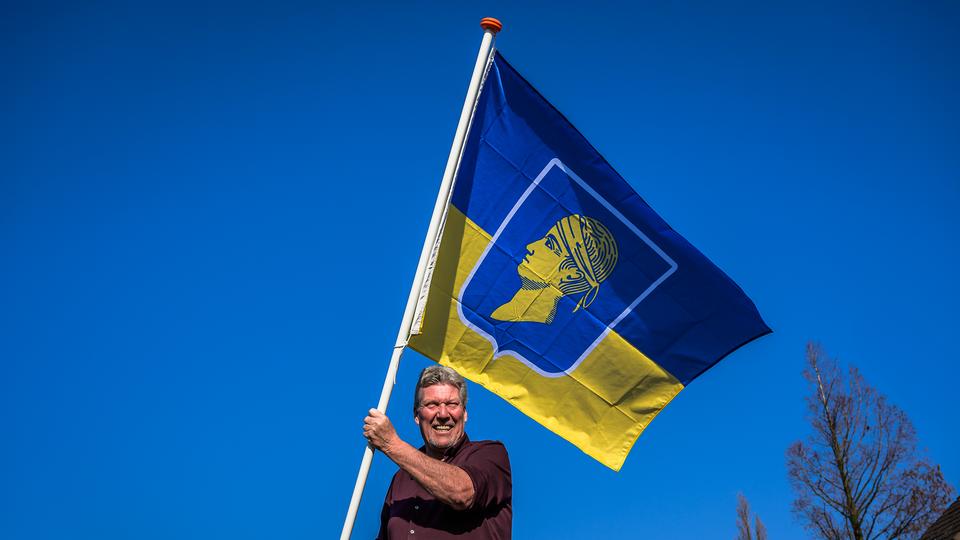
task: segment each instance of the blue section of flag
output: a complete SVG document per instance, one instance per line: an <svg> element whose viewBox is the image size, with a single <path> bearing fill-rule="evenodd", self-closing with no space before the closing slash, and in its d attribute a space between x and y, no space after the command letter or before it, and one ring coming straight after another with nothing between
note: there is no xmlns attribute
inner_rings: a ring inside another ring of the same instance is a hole
<svg viewBox="0 0 960 540"><path fill-rule="evenodd" d="M752 302L735 283L664 222L590 144L587 140L497 53L483 87L450 202L495 239L460 292L462 316L493 343L499 353L510 351L542 373L550 375L568 371L609 327L685 385L739 346L769 332ZM556 315L550 324L499 320L491 314L510 300L522 284L517 270L531 251L526 246L539 239L563 216L587 216L602 223L616 240L620 255L613 270L596 288L596 300L582 309L575 309L583 294L564 295L557 304Z"/></svg>

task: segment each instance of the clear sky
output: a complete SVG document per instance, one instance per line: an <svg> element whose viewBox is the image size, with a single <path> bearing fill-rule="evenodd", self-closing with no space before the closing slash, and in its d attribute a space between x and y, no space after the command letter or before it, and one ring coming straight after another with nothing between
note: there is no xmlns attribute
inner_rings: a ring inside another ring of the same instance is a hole
<svg viewBox="0 0 960 540"><path fill-rule="evenodd" d="M620 473L613 473L477 385L472 387L468 432L472 438L504 440L513 465L516 538L731 538L737 491L744 492L776 540L805 538L793 515L783 452L806 433L803 345L812 338L864 375L914 420L921 445L954 486L960 486L960 427L957 416L960 231L960 5L955 2L670 2L338 3L306 2L8 3L0 20L0 533L2 539L333 538L339 533L363 450L362 417L376 402L479 42L481 16L497 16L506 24L497 46L514 66L568 117L659 214L744 288L775 332L731 355L684 390L640 438ZM408 442L419 438L411 413L413 378L430 361L407 352L388 412ZM358 519L355 538L373 537L384 492L396 466L377 455Z"/></svg>

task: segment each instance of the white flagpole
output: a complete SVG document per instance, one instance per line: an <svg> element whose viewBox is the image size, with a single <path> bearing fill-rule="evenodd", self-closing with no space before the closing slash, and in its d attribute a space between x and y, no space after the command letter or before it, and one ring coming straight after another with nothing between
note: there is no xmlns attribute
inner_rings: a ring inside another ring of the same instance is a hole
<svg viewBox="0 0 960 540"><path fill-rule="evenodd" d="M382 389L377 410L385 412L391 395L403 350L407 344L414 315L423 283L425 270L437 239L466 136L480 88L481 81L487 65L496 35L503 28L500 22L492 18L485 18L480 21L484 33L453 142L445 169L426 237L422 249L418 265ZM368 445L365 450L349 507L341 534L341 540L349 540L373 457L373 449Z"/></svg>

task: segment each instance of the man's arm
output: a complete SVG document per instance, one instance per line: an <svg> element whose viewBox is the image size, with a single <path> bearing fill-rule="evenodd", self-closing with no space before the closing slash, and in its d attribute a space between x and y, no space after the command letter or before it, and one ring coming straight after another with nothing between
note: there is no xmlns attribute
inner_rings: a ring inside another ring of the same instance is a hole
<svg viewBox="0 0 960 540"><path fill-rule="evenodd" d="M385 414L372 408L364 421L364 435L374 448L381 451L401 468L408 473L424 488L439 500L458 510L465 510L473 504L475 491L471 478L464 470L456 466L442 462L426 455L401 439Z"/></svg>

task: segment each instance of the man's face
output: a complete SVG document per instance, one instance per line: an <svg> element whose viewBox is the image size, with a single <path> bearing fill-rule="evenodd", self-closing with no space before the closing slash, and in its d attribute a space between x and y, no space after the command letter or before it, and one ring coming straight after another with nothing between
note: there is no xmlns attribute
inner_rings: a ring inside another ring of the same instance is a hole
<svg viewBox="0 0 960 540"><path fill-rule="evenodd" d="M467 414L459 396L459 391L455 386L447 384L439 384L421 388L421 395L420 406L414 420L420 425L421 434L429 450L439 453L456 444L463 435Z"/></svg>

